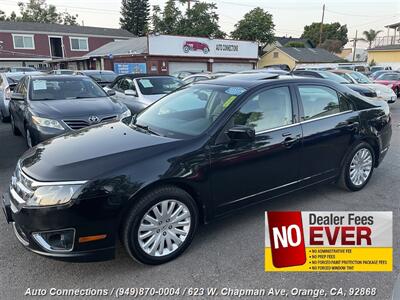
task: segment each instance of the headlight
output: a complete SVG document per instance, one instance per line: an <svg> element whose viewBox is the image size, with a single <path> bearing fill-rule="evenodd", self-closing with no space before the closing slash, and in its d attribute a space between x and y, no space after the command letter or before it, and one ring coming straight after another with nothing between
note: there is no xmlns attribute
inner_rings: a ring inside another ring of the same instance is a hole
<svg viewBox="0 0 400 300"><path fill-rule="evenodd" d="M32 196L26 201L26 206L34 207L37 206L48 206L64 204L69 202L81 186L82 185L73 185L55 186L40 186L35 189Z"/></svg>
<svg viewBox="0 0 400 300"><path fill-rule="evenodd" d="M124 119L124 118L132 116L131 115L131 111L128 109L122 113L119 117L120 120Z"/></svg>
<svg viewBox="0 0 400 300"><path fill-rule="evenodd" d="M53 119L43 118L35 116L32 116L32 122L36 124L43 127L53 128L57 129L64 130L64 129L58 121Z"/></svg>

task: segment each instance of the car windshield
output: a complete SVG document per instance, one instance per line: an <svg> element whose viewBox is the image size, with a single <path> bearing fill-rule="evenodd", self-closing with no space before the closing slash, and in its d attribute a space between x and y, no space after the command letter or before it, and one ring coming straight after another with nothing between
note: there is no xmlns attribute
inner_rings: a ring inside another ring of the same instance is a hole
<svg viewBox="0 0 400 300"><path fill-rule="evenodd" d="M232 87L204 84L188 85L173 93L164 97L146 109L138 115L132 124L137 126L144 127L161 135L174 138L188 138L199 135L209 128L217 118L237 97L246 90L241 87Z"/></svg>
<svg viewBox="0 0 400 300"><path fill-rule="evenodd" d="M174 77L147 77L138 79L136 79L141 92L144 95L168 94L185 84L182 81Z"/></svg>
<svg viewBox="0 0 400 300"><path fill-rule="evenodd" d="M91 80L91 79L83 77L75 78L71 77L65 78L56 76L58 77L32 79L30 86L30 99L34 101L37 100L60 100L67 99L90 98L107 97L106 92Z"/></svg>
<svg viewBox="0 0 400 300"><path fill-rule="evenodd" d="M348 80L338 75L328 71L319 71L319 73L323 78L331 80L341 84L346 84L351 83Z"/></svg>
<svg viewBox="0 0 400 300"><path fill-rule="evenodd" d="M357 72L352 72L350 73L349 74L350 78L351 77L359 83L364 84L366 84L373 83L368 79L369 78L361 73Z"/></svg>
<svg viewBox="0 0 400 300"><path fill-rule="evenodd" d="M392 74L384 73L377 77L377 80L384 80L395 81L400 80L400 75L398 74Z"/></svg>

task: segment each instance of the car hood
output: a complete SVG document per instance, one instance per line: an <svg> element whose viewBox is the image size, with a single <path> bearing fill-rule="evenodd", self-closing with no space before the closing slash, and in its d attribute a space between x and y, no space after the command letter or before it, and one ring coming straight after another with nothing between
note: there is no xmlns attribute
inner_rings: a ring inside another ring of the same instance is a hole
<svg viewBox="0 0 400 300"><path fill-rule="evenodd" d="M120 103L108 97L102 97L98 98L86 98L80 99L58 100L30 101L30 106L33 113L39 116L52 118L55 119L62 119L68 117L78 117L94 115L101 115L99 116L117 114L124 110L124 106Z"/></svg>
<svg viewBox="0 0 400 300"><path fill-rule="evenodd" d="M387 85L391 84L395 84L399 82L398 81L384 80L374 80L374 83Z"/></svg>
<svg viewBox="0 0 400 300"><path fill-rule="evenodd" d="M386 86L386 85L375 83L372 83L368 84L364 84L364 86L366 86L372 89L380 92L386 94L394 94L393 90Z"/></svg>
<svg viewBox="0 0 400 300"><path fill-rule="evenodd" d="M139 101L148 105L152 104L153 103L161 98L167 94L156 94L154 95L142 95L139 100Z"/></svg>
<svg viewBox="0 0 400 300"><path fill-rule="evenodd" d="M371 92L374 91L370 88L364 85L354 84L344 84L348 87L354 90L354 91L361 92Z"/></svg>
<svg viewBox="0 0 400 300"><path fill-rule="evenodd" d="M27 151L20 159L20 165L22 169L26 174L34 179L41 181L55 181L88 180L96 178L103 174L108 173L114 170L121 170L126 167L135 162L140 162L149 157L153 157L159 153L164 153L170 149L177 146L176 144L184 141L148 134L133 128L122 122L114 122L108 123L100 124L54 138L46 141Z"/></svg>

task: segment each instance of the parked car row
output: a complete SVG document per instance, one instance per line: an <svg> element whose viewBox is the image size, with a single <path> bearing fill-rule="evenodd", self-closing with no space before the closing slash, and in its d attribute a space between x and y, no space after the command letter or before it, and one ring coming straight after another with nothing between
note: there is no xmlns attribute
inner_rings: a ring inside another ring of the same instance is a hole
<svg viewBox="0 0 400 300"><path fill-rule="evenodd" d="M390 110L387 102L361 96L344 84L330 80L259 72L250 74L235 74L185 85L163 97L131 118L121 119L128 110L119 101L113 100L114 90L110 88L107 93L88 77L76 75L54 76L25 76L18 85L10 101L14 129L26 134L30 139L55 133L66 133L33 147L20 158L13 175L9 191L4 196L2 202L7 221L13 224L14 232L20 242L28 249L40 255L68 261L95 261L115 258L118 237L131 257L145 264L162 264L178 257L190 246L199 223L206 223L253 204L323 182L334 182L351 191L358 191L364 188L388 151L392 132ZM181 83L177 78L151 76L117 77L115 84L127 84L125 91L136 91L131 97L147 96L150 91L169 92ZM83 129L74 131L74 125ZM93 109L98 110L94 119ZM101 122L110 117L110 122Z"/></svg>

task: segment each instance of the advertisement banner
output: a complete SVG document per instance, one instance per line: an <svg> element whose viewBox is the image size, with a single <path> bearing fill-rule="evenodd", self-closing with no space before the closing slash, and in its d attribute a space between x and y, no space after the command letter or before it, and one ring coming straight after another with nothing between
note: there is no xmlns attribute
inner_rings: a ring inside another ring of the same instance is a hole
<svg viewBox="0 0 400 300"><path fill-rule="evenodd" d="M284 212L271 212L265 213L265 272L379 272L383 271L391 272L393 265L392 232L392 212L302 212L298 211Z"/></svg>
<svg viewBox="0 0 400 300"><path fill-rule="evenodd" d="M235 58L239 58L258 59L258 43L249 41L244 41L220 39L214 39L194 37L160 35L160 36L153 35L149 37L149 55L175 56L208 57Z"/></svg>
<svg viewBox="0 0 400 300"><path fill-rule="evenodd" d="M114 72L118 74L146 74L147 72L147 70L146 63L114 63Z"/></svg>

